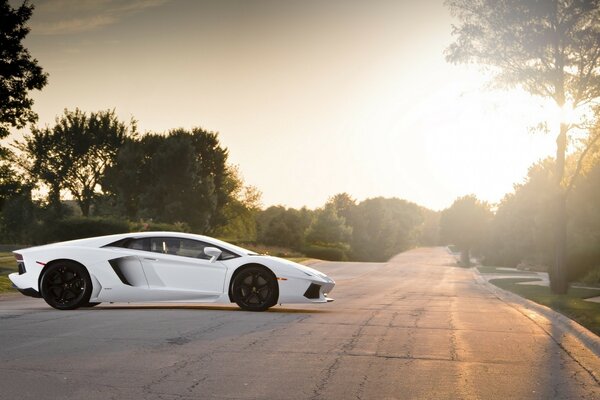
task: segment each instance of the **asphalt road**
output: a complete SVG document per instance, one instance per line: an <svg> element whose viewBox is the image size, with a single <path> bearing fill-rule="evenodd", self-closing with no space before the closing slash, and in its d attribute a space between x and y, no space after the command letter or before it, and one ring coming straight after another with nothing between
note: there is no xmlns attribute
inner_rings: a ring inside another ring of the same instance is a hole
<svg viewBox="0 0 600 400"><path fill-rule="evenodd" d="M600 399L599 359L576 340L557 341L542 328L536 315L494 295L486 286L476 281L471 271L452 267L453 260L444 249L420 249L401 254L386 264L328 263L313 265L336 279L337 285L331 295L337 301L322 305L276 307L265 313L240 312L236 307L112 305L67 312L52 310L41 301L16 295L0 297L0 399L395 399Z"/></svg>

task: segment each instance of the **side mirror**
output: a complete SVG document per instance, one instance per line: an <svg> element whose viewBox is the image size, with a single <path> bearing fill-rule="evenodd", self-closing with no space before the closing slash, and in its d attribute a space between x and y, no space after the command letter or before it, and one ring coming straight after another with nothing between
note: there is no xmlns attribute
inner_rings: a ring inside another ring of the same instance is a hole
<svg viewBox="0 0 600 400"><path fill-rule="evenodd" d="M223 252L219 249L214 247L205 247L204 249L204 253L209 256L211 257L210 262L213 263L217 260L222 253Z"/></svg>

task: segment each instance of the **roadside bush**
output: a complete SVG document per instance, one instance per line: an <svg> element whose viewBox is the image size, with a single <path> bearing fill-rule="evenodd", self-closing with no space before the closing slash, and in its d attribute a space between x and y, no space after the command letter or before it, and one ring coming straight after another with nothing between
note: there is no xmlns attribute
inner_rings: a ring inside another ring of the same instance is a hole
<svg viewBox="0 0 600 400"><path fill-rule="evenodd" d="M308 257L331 261L344 261L348 260L348 258L345 249L337 247L328 247L316 245L309 245L304 248L304 254Z"/></svg>
<svg viewBox="0 0 600 400"><path fill-rule="evenodd" d="M594 268L589 270L585 276L580 280L581 283L593 285L600 285L600 266L598 266Z"/></svg>
<svg viewBox="0 0 600 400"><path fill-rule="evenodd" d="M129 231L129 225L127 221L114 219L93 217L73 217L62 219L44 223L44 226L40 228L42 233L36 240L37 243L47 243L78 239L83 238L121 233L125 233Z"/></svg>

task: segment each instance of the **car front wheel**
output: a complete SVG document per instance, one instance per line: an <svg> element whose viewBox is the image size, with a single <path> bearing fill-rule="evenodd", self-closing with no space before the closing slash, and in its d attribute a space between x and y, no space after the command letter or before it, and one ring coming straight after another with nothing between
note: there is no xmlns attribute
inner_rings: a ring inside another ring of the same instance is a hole
<svg viewBox="0 0 600 400"><path fill-rule="evenodd" d="M271 271L260 267L248 267L239 273L234 279L232 286L232 294L233 299L242 310L253 311L264 311L277 303L278 293L278 286L276 278Z"/></svg>
<svg viewBox="0 0 600 400"><path fill-rule="evenodd" d="M41 278L40 287L41 295L48 304L54 308L62 310L66 310L75 309L87 305L89 301L92 289L92 285L91 280L87 271L82 265L68 261L58 261L46 267Z"/></svg>

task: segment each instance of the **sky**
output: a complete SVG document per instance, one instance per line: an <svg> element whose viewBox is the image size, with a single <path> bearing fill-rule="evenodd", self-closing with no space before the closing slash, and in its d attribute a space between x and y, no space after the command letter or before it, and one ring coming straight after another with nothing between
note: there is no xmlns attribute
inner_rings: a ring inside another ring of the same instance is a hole
<svg viewBox="0 0 600 400"><path fill-rule="evenodd" d="M229 149L229 162L238 166L246 183L261 189L263 206L320 207L335 193L347 192L358 201L377 196L402 198L439 211L449 206L457 197L472 193L494 204L525 177L530 164L554 153L554 137L529 131L529 127L552 116L552 107L518 90L502 91L489 89L490 73L474 66L447 64L443 52L451 42L452 17L442 1L364 0L293 1L221 0L33 0L35 7L25 45L49 75L49 83L42 91L32 93L40 126L51 125L65 108L95 111L114 108L121 119L136 118L140 132L164 132L171 129L199 127L219 133L220 142Z"/></svg>

